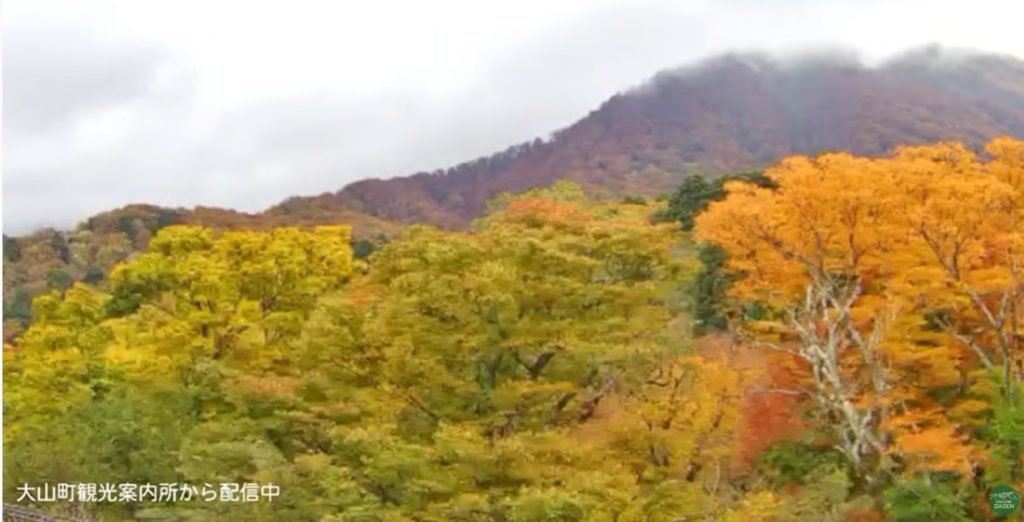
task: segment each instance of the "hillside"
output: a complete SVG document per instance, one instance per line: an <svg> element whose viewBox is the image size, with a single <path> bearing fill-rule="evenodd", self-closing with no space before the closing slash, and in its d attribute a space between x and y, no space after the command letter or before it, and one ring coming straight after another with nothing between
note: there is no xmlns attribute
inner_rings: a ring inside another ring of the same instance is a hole
<svg viewBox="0 0 1024 522"><path fill-rule="evenodd" d="M31 317L31 302L34 297L49 291L64 291L77 281L99 285L114 265L145 249L151 237L160 229L169 225L198 225L220 230L264 230L280 226L307 226L341 222L350 224L358 235L352 245L358 255L363 255L376 247L367 241L395 235L400 228L397 224L356 211L343 209L320 213L315 207L307 206L304 212L281 216L247 213L212 207L198 207L191 209L158 207L153 205L129 205L90 217L73 230L61 231L47 228L17 238L4 235L3 260L3 334L6 341L21 333Z"/></svg>
<svg viewBox="0 0 1024 522"><path fill-rule="evenodd" d="M855 154L880 155L896 144L913 144L955 139L976 147L989 137L1003 134L1024 135L1024 62L1008 57L950 52L930 48L909 53L874 67L835 57L782 61L758 55L725 55L691 67L662 72L642 86L615 96L572 126L554 133L548 141L536 140L449 169L384 180L370 179L354 183L336 193L309 197L294 197L266 211L274 216L309 214L314 207L318 214L355 210L402 223L426 222L449 227L463 226L483 212L486 200L502 191L518 191L549 184L560 177L578 182L593 195L654 194L677 185L685 173L714 175L760 168L788 154L813 154L830 150L846 150Z"/></svg>
<svg viewBox="0 0 1024 522"><path fill-rule="evenodd" d="M72 232L45 230L18 238L5 238L4 281L5 339L17 334L28 319L30 298L48 290L62 290L78 279L97 283L111 266L145 247L151 234L167 224L194 224L219 229L265 229L273 226L348 223L360 240L394 236L403 224L422 223L460 229L484 213L486 201L501 192L519 192L565 179L579 183L591 196L654 195L677 186L686 174L701 173L712 176L761 168L789 154L813 154L831 149L863 155L881 155L896 144L914 144L954 139L976 148L992 135L1024 136L1024 62L1007 57L923 49L871 67L843 58L823 57L785 61L757 55L724 55L690 67L662 72L643 85L613 97L572 126L555 132L548 140L538 139L444 170L382 180L369 179L352 184L335 193L290 198L264 212L252 214L217 208L169 209L146 205L132 205L91 217Z"/></svg>
<svg viewBox="0 0 1024 522"><path fill-rule="evenodd" d="M78 285L36 299L29 328L4 350L4 501L54 514L76 513L83 520L293 521L626 522L895 522L1007 520L1024 485L1024 355L1020 267L1024 262L1024 140L1002 137L986 142L981 156L956 141L904 148L878 158L839 153L790 157L743 181L689 177L669 201L593 201L572 181L497 198L469 232L414 225L360 262L346 225L219 232L198 226L168 226L152 236L145 251L108 272L104 286ZM133 494L98 500L89 485ZM152 209L135 208L140 231L151 225ZM49 495L55 482L76 493Z"/></svg>

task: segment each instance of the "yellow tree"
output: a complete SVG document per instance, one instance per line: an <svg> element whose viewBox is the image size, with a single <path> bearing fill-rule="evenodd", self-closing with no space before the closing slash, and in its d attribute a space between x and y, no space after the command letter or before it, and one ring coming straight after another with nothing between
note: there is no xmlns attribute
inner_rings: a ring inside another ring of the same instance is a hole
<svg viewBox="0 0 1024 522"><path fill-rule="evenodd" d="M437 514L441 519L576 520L671 520L688 513L723 513L730 495L726 470L720 469L734 434L739 375L722 363L678 357L689 348L681 332L668 327L677 311L666 305L671 292L679 286L685 267L671 250L678 240L673 225L650 225L650 206L589 203L575 185L559 184L552 188L499 199L471 233L450 233L414 226L371 258L370 275L347 288L344 295L322 300L296 347L309 370L322 372L326 399L316 409L342 409L329 437L336 462L347 467L378 504L406 513ZM717 487L722 505L709 501Z"/></svg>
<svg viewBox="0 0 1024 522"><path fill-rule="evenodd" d="M181 321L195 333L191 343L214 359L231 358L241 362L257 358L266 363L280 356L283 337L297 334L305 317L312 311L319 295L340 287L353 272L349 230L346 226L320 227L306 231L293 228L280 228L269 232L229 231L215 238L211 229L186 226L172 226L161 230L150 243L149 250L137 258L116 267L111 274L112 297L107 310L114 316L131 316L132 320L163 317L167 321Z"/></svg>

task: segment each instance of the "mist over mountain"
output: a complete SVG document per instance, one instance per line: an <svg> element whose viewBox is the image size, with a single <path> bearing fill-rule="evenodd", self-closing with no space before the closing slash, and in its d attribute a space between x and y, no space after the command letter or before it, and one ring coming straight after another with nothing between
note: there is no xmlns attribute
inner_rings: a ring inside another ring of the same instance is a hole
<svg viewBox="0 0 1024 522"><path fill-rule="evenodd" d="M545 186L560 178L577 182L595 197L651 196L674 187L688 174L718 175L762 168L787 155L842 150L861 155L881 155L894 146L957 139L975 147L995 135L1024 135L1024 61L1014 57L930 46L913 50L878 64L865 64L851 52L829 51L782 57L763 53L730 53L662 72L631 89L615 95L570 126L492 154L443 169L384 179L365 179L317 196L292 196L265 211L253 213L212 207L173 208L174 222L229 228L255 228L349 222L359 238L390 234L400 225L419 222L450 228L463 228L484 211L486 201L499 193ZM117 209L82 224L121 219ZM130 205L124 219L132 220L137 206Z"/></svg>
<svg viewBox="0 0 1024 522"><path fill-rule="evenodd" d="M462 227L482 212L487 199L503 191L519 191L548 184L562 178L578 182L594 195L653 194L675 186L685 174L701 173L709 176L760 168L790 154L814 154L831 150L845 150L855 154L879 155L898 144L913 144L956 139L975 147L996 134L1024 135L1024 61L1011 57L929 47L909 52L872 67L844 54L823 54L785 59L758 54L729 54L711 58L697 65L664 71L639 87L614 96L573 125L554 133L550 138L516 145L496 154L437 171L384 180L370 179L351 184L334 194L291 198L267 211L274 216L322 214L354 210L402 223L425 222L448 227Z"/></svg>

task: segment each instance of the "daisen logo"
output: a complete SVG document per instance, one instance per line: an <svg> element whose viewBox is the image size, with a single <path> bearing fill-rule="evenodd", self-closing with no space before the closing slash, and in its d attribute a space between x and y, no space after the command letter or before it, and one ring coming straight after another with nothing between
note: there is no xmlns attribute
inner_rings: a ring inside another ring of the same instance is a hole
<svg viewBox="0 0 1024 522"><path fill-rule="evenodd" d="M989 495L989 502L991 510L998 515L1008 515L1014 512L1020 504L1020 498L1017 492L1009 486L1001 485L992 489Z"/></svg>

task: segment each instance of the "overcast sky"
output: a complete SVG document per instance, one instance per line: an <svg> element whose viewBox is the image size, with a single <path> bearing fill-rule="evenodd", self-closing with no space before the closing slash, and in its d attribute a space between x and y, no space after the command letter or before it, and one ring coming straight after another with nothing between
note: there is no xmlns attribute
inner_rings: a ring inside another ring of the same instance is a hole
<svg viewBox="0 0 1024 522"><path fill-rule="evenodd" d="M332 191L361 178L394 176L449 166L567 126L613 94L642 82L657 71L730 50L762 50L785 53L825 47L854 49L869 62L929 42L1024 56L1020 0L678 0L674 1L532 0L407 0L231 2L222 0L4 0L3 5L3 230L17 234L43 225L67 228L93 213L134 202L177 206L214 205L256 212L287 197Z"/></svg>

